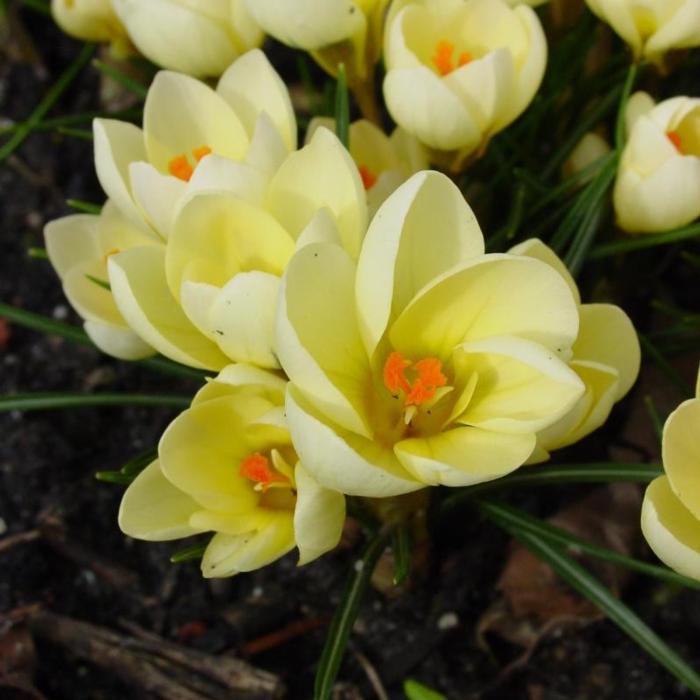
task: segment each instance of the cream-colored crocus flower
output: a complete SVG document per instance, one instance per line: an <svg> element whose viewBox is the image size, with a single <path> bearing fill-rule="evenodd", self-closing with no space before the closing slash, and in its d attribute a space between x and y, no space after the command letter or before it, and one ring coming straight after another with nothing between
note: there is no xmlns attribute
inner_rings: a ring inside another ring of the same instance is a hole
<svg viewBox="0 0 700 700"><path fill-rule="evenodd" d="M171 423L160 441L157 458L129 486L123 497L119 514L119 524L123 532L135 538L152 541L172 540L204 532L214 532L203 556L202 570L204 577L223 577L254 570L270 563L297 547L300 555L299 564L306 564L334 547L340 538L345 514L344 497L340 494L321 487L298 460L285 423L283 405L286 382L276 375L241 364L228 366L196 395L191 406Z"/></svg>
<svg viewBox="0 0 700 700"><path fill-rule="evenodd" d="M590 10L611 26L614 31L630 46L636 58L644 57L658 62L668 50L688 48L700 45L700 4L695 0L586 0Z"/></svg>
<svg viewBox="0 0 700 700"><path fill-rule="evenodd" d="M454 167L459 167L465 157L485 146L490 137L507 126L521 114L535 95L544 74L547 51L546 40L540 23L532 8L521 5L511 9L504 0L397 0L390 9L385 35L385 59L387 72L384 83L384 95L389 112L398 124L434 150L448 152ZM438 157L444 161L448 153Z"/></svg>
<svg viewBox="0 0 700 700"><path fill-rule="evenodd" d="M263 33L248 12L244 0L112 0L112 4L133 42L142 54L159 66L197 77L220 76L237 57L262 43Z"/></svg>
<svg viewBox="0 0 700 700"><path fill-rule="evenodd" d="M580 294L577 285L564 264L552 250L538 239L530 239L511 248L510 253L535 258L549 265L558 272L569 287L579 307L580 322L578 335L568 358L568 365L578 376L585 387L585 392L564 416L552 425L539 432L537 436L537 448L528 461L534 463L549 459L551 451L576 443L601 426L607 419L615 403L623 398L631 388L638 376L641 359L640 345L632 322L621 308L613 304L601 303L581 304Z"/></svg>
<svg viewBox="0 0 700 700"><path fill-rule="evenodd" d="M261 197L267 180L288 154L296 148L297 137L296 122L286 87L263 53L256 48L237 59L224 73L215 90L195 78L168 71L159 72L150 86L144 108L143 129L129 123L106 119L96 119L93 125L97 176L105 192L123 212L138 224L155 230L162 238L166 238L180 204L193 190L233 189L248 197Z"/></svg>
<svg viewBox="0 0 700 700"><path fill-rule="evenodd" d="M696 386L696 397L685 401L669 416L664 426L662 442L662 457L665 474L652 481L645 493L641 516L642 530L647 541L657 556L670 567L682 574L700 581L700 443L698 436L700 429L700 374Z"/></svg>
<svg viewBox="0 0 700 700"><path fill-rule="evenodd" d="M356 259L366 227L366 199L359 172L346 149L330 131L320 127L306 146L287 157L258 196L245 198L240 191L226 191L226 182L213 180L211 190L194 192L177 214L165 249L135 248L109 258L109 277L117 305L131 327L147 342L171 359L197 367L219 369L232 360L274 369L279 367L274 344L274 319L280 277L295 249L311 241L325 240L338 244Z"/></svg>
<svg viewBox="0 0 700 700"><path fill-rule="evenodd" d="M349 147L350 153L359 170L367 196L369 216L373 215L384 200L401 184L414 173L428 168L428 155L426 150L418 140L399 127L389 136L373 123L364 119L349 124ZM335 120L331 118L317 117L310 121L306 136L307 143L318 127L323 126L335 132Z"/></svg>
<svg viewBox="0 0 700 700"><path fill-rule="evenodd" d="M120 214L112 202L108 201L99 215L77 214L56 219L46 225L44 231L47 252L51 263L62 281L64 292L73 307L84 320L85 331L94 343L103 351L118 358L129 360L140 359L155 353L154 349L131 330L116 307L108 282L107 261L110 256L134 247L157 248L162 246L156 238L145 233Z"/></svg>
<svg viewBox="0 0 700 700"><path fill-rule="evenodd" d="M352 495L384 498L436 484L460 486L497 478L526 462L536 445L536 433L566 414L583 393L583 383L559 356L567 356L578 332L578 311L571 291L560 275L539 260L502 254L484 255L484 239L473 214L457 187L444 175L426 170L411 177L384 202L371 222L357 264L339 246L326 243L309 244L295 253L284 274L277 320L277 352L290 381L285 411L295 448L306 468L324 486Z"/></svg>
<svg viewBox="0 0 700 700"><path fill-rule="evenodd" d="M100 42L109 42L117 55L128 53L129 42L127 36L126 30L115 13L110 0L51 0L51 12L54 19L64 32L83 41Z"/></svg>
<svg viewBox="0 0 700 700"><path fill-rule="evenodd" d="M637 93L630 101L627 116L629 136L621 157L614 193L614 206L619 227L630 233L645 233L660 232L689 224L700 216L700 98L676 97L661 102L655 106L652 99L644 93Z"/></svg>
<svg viewBox="0 0 700 700"><path fill-rule="evenodd" d="M246 0L250 12L263 29L270 35L285 44L308 51L324 70L335 76L340 63L345 63L349 84L354 86L369 79L380 56L385 13L390 0Z"/></svg>
<svg viewBox="0 0 700 700"><path fill-rule="evenodd" d="M596 132L588 132L581 139L575 147L562 167L562 173L565 178L578 174L601 159L611 151L610 146L605 138ZM592 172L581 179L579 184L585 184L594 178L599 168L594 168Z"/></svg>

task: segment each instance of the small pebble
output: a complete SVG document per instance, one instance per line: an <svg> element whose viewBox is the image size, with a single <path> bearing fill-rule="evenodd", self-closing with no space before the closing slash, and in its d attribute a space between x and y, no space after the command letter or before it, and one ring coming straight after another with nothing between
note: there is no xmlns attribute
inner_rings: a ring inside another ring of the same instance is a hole
<svg viewBox="0 0 700 700"><path fill-rule="evenodd" d="M62 320L68 317L68 306L61 304L56 306L53 310L52 314L55 319Z"/></svg>
<svg viewBox="0 0 700 700"><path fill-rule="evenodd" d="M437 621L437 628L442 631L448 630L457 627L459 624L459 619L458 615L454 612L446 612L439 617Z"/></svg>
<svg viewBox="0 0 700 700"><path fill-rule="evenodd" d="M364 562L361 560L357 560L354 565L354 570L357 572L361 572L364 567Z"/></svg>

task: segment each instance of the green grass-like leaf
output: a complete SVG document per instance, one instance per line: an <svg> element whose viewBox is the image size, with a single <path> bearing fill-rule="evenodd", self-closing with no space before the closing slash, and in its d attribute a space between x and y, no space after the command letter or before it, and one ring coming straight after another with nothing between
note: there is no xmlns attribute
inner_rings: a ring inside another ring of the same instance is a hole
<svg viewBox="0 0 700 700"><path fill-rule="evenodd" d="M145 100L148 90L148 88L114 66L110 65L99 59L95 59L92 63L100 72L109 77L140 98Z"/></svg>
<svg viewBox="0 0 700 700"><path fill-rule="evenodd" d="M341 600L331 623L321 657L316 670L313 700L328 700L343 657L351 629L355 619L363 596L375 566L387 543L390 535L390 531L380 530L369 542L360 559L355 562L349 574Z"/></svg>
<svg viewBox="0 0 700 700"><path fill-rule="evenodd" d="M162 406L178 408L187 408L190 403L190 397L182 396L135 394L113 394L107 393L83 394L38 392L32 393L11 394L0 397L0 412L17 410L21 411L48 410L94 406Z"/></svg>
<svg viewBox="0 0 700 700"><path fill-rule="evenodd" d="M102 210L102 205L97 204L77 199L69 199L65 201L68 206L80 212L95 215L99 215Z"/></svg>
<svg viewBox="0 0 700 700"><path fill-rule="evenodd" d="M395 571L393 581L394 585L400 585L406 578L410 572L411 562L411 549L410 536L407 528L405 524L400 524L394 531L392 535L392 548L394 555L394 561Z"/></svg>
<svg viewBox="0 0 700 700"><path fill-rule="evenodd" d="M412 679L408 679L404 681L403 688L407 700L447 700L445 696Z"/></svg>
<svg viewBox="0 0 700 700"><path fill-rule="evenodd" d="M338 66L338 72L335 95L335 114L336 134L343 145L349 149L349 133L350 115L348 89L345 67L343 63Z"/></svg>
<svg viewBox="0 0 700 700"><path fill-rule="evenodd" d="M171 563L183 563L196 560L201 559L206 549L206 545L196 544L178 551L171 555L170 560Z"/></svg>
<svg viewBox="0 0 700 700"><path fill-rule="evenodd" d="M589 260L606 258L614 255L627 253L661 245L668 245L700 236L700 222L657 234L641 234L597 246L590 251Z"/></svg>

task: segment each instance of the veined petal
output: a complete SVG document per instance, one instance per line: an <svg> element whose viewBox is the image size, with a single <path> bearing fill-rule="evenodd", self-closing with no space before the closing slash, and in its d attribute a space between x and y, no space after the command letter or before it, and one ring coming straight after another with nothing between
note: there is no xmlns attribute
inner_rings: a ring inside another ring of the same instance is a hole
<svg viewBox="0 0 700 700"><path fill-rule="evenodd" d="M163 175L150 163L140 161L131 163L129 167L129 174L134 199L140 208L145 219L162 238L167 238L171 228L173 218L179 202L187 190L187 184L171 175Z"/></svg>
<svg viewBox="0 0 700 700"><path fill-rule="evenodd" d="M239 473L240 462L254 451L246 438L245 430L248 423L271 409L273 405L264 398L252 395L231 395L200 402L180 414L168 427L162 437L159 446L159 454L162 471L170 482L193 498L202 506L209 510L234 514L246 513L257 507L259 498L246 478Z"/></svg>
<svg viewBox="0 0 700 700"><path fill-rule="evenodd" d="M94 158L97 177L108 198L112 200L123 214L136 223L144 226L142 216L132 197L129 175L129 165L136 161L147 161L143 130L132 124L110 119L93 119Z"/></svg>
<svg viewBox="0 0 700 700"><path fill-rule="evenodd" d="M484 252L483 236L473 213L460 191L445 175L432 171L424 171L413 176L391 195L378 211L369 227L358 262L356 289L357 311L362 335L368 354L372 355L392 319L399 315L423 286L455 265L480 255Z"/></svg>
<svg viewBox="0 0 700 700"><path fill-rule="evenodd" d="M478 374L478 381L466 411L458 418L458 422L500 432L533 433L550 425L566 413L583 394L584 386L578 376L550 350L530 341L515 337L492 337L479 341L463 344L457 352L466 352L469 367Z"/></svg>
<svg viewBox="0 0 700 700"><path fill-rule="evenodd" d="M390 69L386 75L383 87L384 95L389 112L398 125L430 147L447 151L457 149L469 150L477 147L483 136L476 120L457 94L452 91L443 80L427 67L421 65L420 67Z"/></svg>
<svg viewBox="0 0 700 700"><path fill-rule="evenodd" d="M168 243L166 257L166 274L172 294L179 299L182 280L202 282L220 287L224 285L236 274L242 271L259 270L280 276L294 251L294 241L289 235L267 211L226 192L198 193L184 204L175 221Z"/></svg>
<svg viewBox="0 0 700 700"><path fill-rule="evenodd" d="M129 361L143 359L155 354L155 350L125 325L116 325L94 320L86 320L83 325L85 331L93 343L103 352L116 358Z"/></svg>
<svg viewBox="0 0 700 700"><path fill-rule="evenodd" d="M568 285L558 273L548 265L532 258L495 254L489 254L467 262L438 278L419 293L394 323L390 331L391 345L409 357L439 356L446 359L457 345L494 336L509 335L531 340L557 352L563 351L571 346L578 332L578 310Z"/></svg>
<svg viewBox="0 0 700 700"><path fill-rule="evenodd" d="M457 427L427 438L412 438L397 443L394 450L402 465L413 474L415 478L427 485L466 486L495 479L509 473L525 463L535 447L535 437L533 433L507 434L474 427Z"/></svg>
<svg viewBox="0 0 700 700"><path fill-rule="evenodd" d="M215 534L209 544L202 560L202 573L205 578L231 576L241 572L248 572L262 567L276 560L294 548L294 532L291 514L283 512L275 515L267 526L260 530L240 535Z"/></svg>
<svg viewBox="0 0 700 700"><path fill-rule="evenodd" d="M248 135L252 138L259 115L264 112L268 115L281 135L288 150L296 150L297 140L296 120L287 88L262 51L254 49L239 57L224 73L217 86L217 92L233 109L247 130Z"/></svg>
<svg viewBox="0 0 700 700"><path fill-rule="evenodd" d="M197 534L203 530L189 526L190 515L201 507L192 498L171 484L162 473L158 460L154 460L144 469L129 486L123 496L120 506L118 520L120 529L126 534L137 539L156 541L172 540Z"/></svg>
<svg viewBox="0 0 700 700"><path fill-rule="evenodd" d="M310 562L336 546L340 539L345 518L345 499L342 493L323 488L299 462L295 468L295 480L297 488L297 502L294 515L294 532L296 543L300 553L298 564L301 566Z"/></svg>
<svg viewBox="0 0 700 700"><path fill-rule="evenodd" d="M249 142L245 128L235 113L222 97L204 83L191 77L169 71L159 71L150 86L144 107L144 139L149 161L161 172L167 172L170 161L181 154L191 158L195 149L205 146L218 155L237 160L244 158Z"/></svg>
<svg viewBox="0 0 700 700"><path fill-rule="evenodd" d="M643 502L641 516L642 531L648 543L659 559L681 574L700 580L700 523L678 498L674 493L666 476L660 476L650 483L646 491Z"/></svg>
<svg viewBox="0 0 700 700"><path fill-rule="evenodd" d="M641 350L635 329L626 313L618 306L610 304L584 304L579 308L580 320L579 334L573 347L574 358L578 360L587 360L611 367L617 371L619 379L615 400L621 399L630 389L636 380L639 373L641 358Z"/></svg>
<svg viewBox="0 0 700 700"><path fill-rule="evenodd" d="M44 228L44 236L48 257L58 276L62 279L71 268L77 264L99 259L102 253L100 249L97 228L99 216L84 214L76 214L63 217L50 221Z"/></svg>
<svg viewBox="0 0 700 700"><path fill-rule="evenodd" d="M662 443L662 455L664 467L673 491L683 504L697 519L700 515L700 442L697 437L700 426L700 398L686 400L669 416L664 427Z"/></svg>
<svg viewBox="0 0 700 700"><path fill-rule="evenodd" d="M421 489L423 484L415 480L400 464L391 450L371 440L341 428L334 428L323 421L294 385L290 385L287 392L286 409L288 425L296 451L308 472L321 484L327 488L349 495L372 497L385 497L398 495Z"/></svg>
<svg viewBox="0 0 700 700"><path fill-rule="evenodd" d="M202 335L190 322L168 289L165 277L165 253L162 248L154 246L142 246L111 256L108 261L109 279L116 304L128 324L142 339L167 357L187 365L208 369L219 369L229 362L213 342Z"/></svg>
<svg viewBox="0 0 700 700"><path fill-rule="evenodd" d="M343 245L352 258L357 256L366 226L366 198L359 173L352 159L335 135L324 128L318 128L310 143L298 151L291 153L272 179L268 191L267 202L270 210L290 233L296 239L317 211L325 205L335 215Z"/></svg>
<svg viewBox="0 0 700 700"><path fill-rule="evenodd" d="M314 404L340 426L366 436L370 436L365 417L365 396L370 373L369 363L357 328L353 294L355 267L347 253L341 248L332 244L317 243L307 245L298 251L290 261L282 281L276 328L277 353L281 364L288 376Z"/></svg>
<svg viewBox="0 0 700 700"><path fill-rule="evenodd" d="M258 271L237 273L220 291L209 310L209 320L218 345L224 353L234 361L248 363L267 368L278 369L279 364L274 351L274 336L275 318L280 280L277 276Z"/></svg>

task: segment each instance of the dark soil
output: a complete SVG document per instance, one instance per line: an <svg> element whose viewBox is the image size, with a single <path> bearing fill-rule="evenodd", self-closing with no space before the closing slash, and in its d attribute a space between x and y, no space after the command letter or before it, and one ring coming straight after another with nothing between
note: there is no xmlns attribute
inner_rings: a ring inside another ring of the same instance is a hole
<svg viewBox="0 0 700 700"><path fill-rule="evenodd" d="M196 564L171 565L168 558L179 544L148 544L125 538L115 520L123 487L96 482L94 472L119 468L130 456L154 445L174 412L149 408L100 408L0 415L0 526L7 525L5 537L50 524L63 532L63 542L88 554L80 559L42 537L0 552L0 639L7 630L7 613L35 604L70 617L122 630L122 620L133 621L163 636L214 653L240 650L242 644L300 621L329 618L360 545L347 546L300 570L291 556L257 573L221 581L203 581ZM486 607L499 595L494 587L509 551L508 538L466 506L446 520L432 524L429 559L397 599L372 589L364 604L339 678L349 686L344 697L377 698L358 653L374 667L391 698L403 698L402 681L411 676L443 692L449 699L514 700L676 700L692 695L608 621L564 628L543 638L528 662L504 677L504 669L521 651L493 637L489 654L477 644L475 628ZM29 259L26 248L42 245L42 227L48 220L67 213L66 198L100 202L103 198L93 174L91 142L35 132L0 169L0 301L78 324L47 261ZM10 337L0 349L0 393L64 390L191 393L195 385L108 358L97 351L10 325ZM0 111L4 120L24 120L80 48L39 15L25 10L22 18L38 52L38 61L28 62L0 53ZM673 591L638 576L626 587L624 600L691 663L700 667L700 595L690 591ZM34 685L50 700L115 699L150 695L72 656L67 650L37 640ZM309 698L326 627L321 625L250 659L255 665L279 674L289 687L288 698ZM65 114L97 108L98 73L88 68L62 98L53 113ZM522 496L534 511L545 516L587 492L569 488ZM606 433L577 452L604 460L603 442L621 428L629 407L621 406ZM111 581L99 573L102 559L134 574L133 582ZM0 685L0 698L33 697L16 693Z"/></svg>

